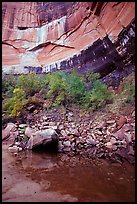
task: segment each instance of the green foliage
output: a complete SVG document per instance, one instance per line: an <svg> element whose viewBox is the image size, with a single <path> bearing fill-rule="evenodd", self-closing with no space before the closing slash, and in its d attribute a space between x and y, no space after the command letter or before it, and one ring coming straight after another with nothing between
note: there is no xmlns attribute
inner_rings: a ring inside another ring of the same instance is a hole
<svg viewBox="0 0 137 204"><path fill-rule="evenodd" d="M12 97L13 91L16 85L17 81L15 77L14 76L4 75L3 73L2 78L2 90L3 96L8 97Z"/></svg>
<svg viewBox="0 0 137 204"><path fill-rule="evenodd" d="M114 112L121 112L123 108L123 107L127 107L128 103L134 102L135 96L135 74L134 72L130 74L121 81L119 86L117 90L115 90L115 95L114 93L115 99L113 103L113 106L110 107L110 110Z"/></svg>
<svg viewBox="0 0 137 204"><path fill-rule="evenodd" d="M49 104L51 104L55 106L62 104L71 103L79 103L81 99L85 93L85 85L83 81L76 71L74 71L70 74L68 74L63 71L60 71L50 74L47 75L47 85L48 89L47 94L47 99L53 102Z"/></svg>
<svg viewBox="0 0 137 204"><path fill-rule="evenodd" d="M32 73L27 74L29 75L23 75L19 76L17 83L17 87L18 87L24 90L27 96L32 96L39 91L40 91L41 87L40 81L37 75L38 74Z"/></svg>
<svg viewBox="0 0 137 204"><path fill-rule="evenodd" d="M71 103L81 103L81 100L83 96L84 96L86 91L86 87L84 83L84 82L80 76L76 71L72 71L72 73L68 76L66 78L66 87L67 97L67 101Z"/></svg>
<svg viewBox="0 0 137 204"><path fill-rule="evenodd" d="M10 116L19 116L20 114L23 110L25 106L27 101L25 97L25 91L24 93L23 89L19 88L15 88L13 92L13 97L5 100L3 102L3 111L4 113L9 115Z"/></svg>
<svg viewBox="0 0 137 204"><path fill-rule="evenodd" d="M39 83L39 88L42 89L46 89L47 87L48 82L49 84L49 74L45 74L47 75L37 75Z"/></svg>
<svg viewBox="0 0 137 204"><path fill-rule="evenodd" d="M131 83L133 82L126 81L128 82L123 81L125 82L122 82L120 86L122 86L122 89L120 94L116 97L116 101L117 103L121 101L122 104L123 102L123 106L125 103L130 103L135 97L135 85Z"/></svg>
<svg viewBox="0 0 137 204"><path fill-rule="evenodd" d="M95 80L99 79L100 75L99 73L91 71L89 71L89 72L85 74L86 83L87 82L93 83Z"/></svg>
<svg viewBox="0 0 137 204"><path fill-rule="evenodd" d="M112 93L107 87L107 86L97 79L101 76L97 73L90 72L83 76L79 75L75 69L70 74L64 71L60 71L44 75L38 75L34 73L30 73L27 75L23 75L19 76L17 80L12 82L10 80L6 82L4 81L2 89L3 93L6 89L6 92L10 91L10 98L3 99L3 108L4 114L8 114L11 116L18 116L25 109L26 105L32 104L36 107L41 106L47 108L54 106L63 105L74 103L79 104L87 108L90 108L94 110L104 106L107 102L113 99ZM134 96L134 91L132 86L126 86L125 89L129 96ZM88 90L86 89L87 84L92 84L92 89ZM40 98L38 97L35 93L39 94ZM127 103L129 100L127 98ZM46 100L43 102L42 100Z"/></svg>
<svg viewBox="0 0 137 204"><path fill-rule="evenodd" d="M84 99L83 98L84 107L88 108L90 107L94 110L102 107L108 102L112 100L113 98L112 94L107 87L107 86L100 81L98 80L97 80L93 82L93 88L89 91L87 93Z"/></svg>
<svg viewBox="0 0 137 204"><path fill-rule="evenodd" d="M129 103L134 100L135 96L135 77L133 73L131 74L127 77L122 80L124 81L121 81L118 91L119 92L121 93L117 94L115 102L116 101L119 105L120 107L122 104L125 105L125 103Z"/></svg>
<svg viewBox="0 0 137 204"><path fill-rule="evenodd" d="M64 72L59 71L61 72L56 72L52 74L49 74L47 77L48 84L47 99L50 99L55 106L58 105L62 104L65 100L66 94L66 85L65 76Z"/></svg>
<svg viewBox="0 0 137 204"><path fill-rule="evenodd" d="M122 91L122 95L126 96L124 101L127 103L131 102L135 96L135 85L134 85L129 82L127 82L126 84L125 82L123 93Z"/></svg>
<svg viewBox="0 0 137 204"><path fill-rule="evenodd" d="M54 73L41 76L34 73L31 73L27 75L22 75L18 77L17 84L14 83L15 88L11 95L12 97L8 100L4 100L5 103L3 107L5 111L12 115L19 115L22 107L23 109L26 104L40 105L42 102L37 99L39 98L32 96L38 92L42 89L45 96L44 97L48 105L48 107L62 105L62 104L73 103L82 104L83 102L85 107L92 107L94 109L102 106L108 100L110 95L107 91L108 91L106 86L100 82L96 80L100 74L91 72L87 73L85 77L81 77L74 69L70 74L63 71L59 71ZM87 92L86 88L85 79L89 82L93 84L93 89ZM7 91L10 86L7 85ZM10 81L7 83L11 84ZM25 98L28 97L28 100ZM5 86L6 88L6 85L2 85Z"/></svg>

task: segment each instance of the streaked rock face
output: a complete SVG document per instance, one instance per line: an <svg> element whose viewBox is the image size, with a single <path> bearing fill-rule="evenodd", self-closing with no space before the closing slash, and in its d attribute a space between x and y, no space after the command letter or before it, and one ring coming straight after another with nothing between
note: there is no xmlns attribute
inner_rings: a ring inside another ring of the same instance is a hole
<svg viewBox="0 0 137 204"><path fill-rule="evenodd" d="M6 73L27 73L30 71L50 72L59 69L70 69L75 67L81 70L81 71L90 69L95 70L101 70L101 68L105 66L108 72L109 67L117 67L117 63L123 56L123 47L128 43L130 39L135 37L134 25L133 21L135 16L135 2L2 2L2 59L3 71ZM126 36L122 34L126 28Z"/></svg>

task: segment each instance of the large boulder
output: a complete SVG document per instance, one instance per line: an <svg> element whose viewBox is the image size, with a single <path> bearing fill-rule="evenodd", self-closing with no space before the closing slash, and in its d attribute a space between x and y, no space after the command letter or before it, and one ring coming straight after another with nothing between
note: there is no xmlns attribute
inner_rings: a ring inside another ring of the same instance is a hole
<svg viewBox="0 0 137 204"><path fill-rule="evenodd" d="M16 125L13 123L8 123L5 129L2 130L2 141L11 139L12 137L12 140L16 140L14 139L18 136L17 135L12 133L15 132L16 129Z"/></svg>
<svg viewBox="0 0 137 204"><path fill-rule="evenodd" d="M25 131L25 135L29 138L33 135L34 132L35 134L35 130L30 127L26 127Z"/></svg>
<svg viewBox="0 0 137 204"><path fill-rule="evenodd" d="M41 130L37 131L31 135L30 139L29 139L27 144L26 147L28 149L33 149L37 147L48 147L48 145L52 145L53 143L53 146L57 146L58 144L58 135L56 131L54 129L50 128L49 129Z"/></svg>

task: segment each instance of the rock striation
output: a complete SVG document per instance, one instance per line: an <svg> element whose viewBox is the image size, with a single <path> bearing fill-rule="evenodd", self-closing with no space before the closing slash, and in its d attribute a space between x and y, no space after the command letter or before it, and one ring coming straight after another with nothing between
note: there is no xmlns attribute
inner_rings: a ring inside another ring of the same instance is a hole
<svg viewBox="0 0 137 204"><path fill-rule="evenodd" d="M122 68L123 66L133 62L134 58L135 20L135 2L2 2L2 69L5 74L19 74L23 73L27 74L31 71L38 73L47 73L62 69L68 69L77 68L80 72L84 72L88 70L99 71L103 76L117 68Z"/></svg>

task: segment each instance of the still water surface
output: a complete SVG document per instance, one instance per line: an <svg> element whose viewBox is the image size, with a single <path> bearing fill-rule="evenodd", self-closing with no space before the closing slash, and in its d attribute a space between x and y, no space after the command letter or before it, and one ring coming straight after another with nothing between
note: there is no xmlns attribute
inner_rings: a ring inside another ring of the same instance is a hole
<svg viewBox="0 0 137 204"><path fill-rule="evenodd" d="M124 164L117 163L113 163L109 161L103 160L89 160L76 157L72 157L70 161L66 155L59 155L48 153L27 151L29 152L21 152L16 155L13 153L8 151L7 146L3 144L2 149L2 202L95 202L99 201L101 202L124 201L131 202L135 201L135 170L134 166L129 164L128 162L124 162Z"/></svg>

